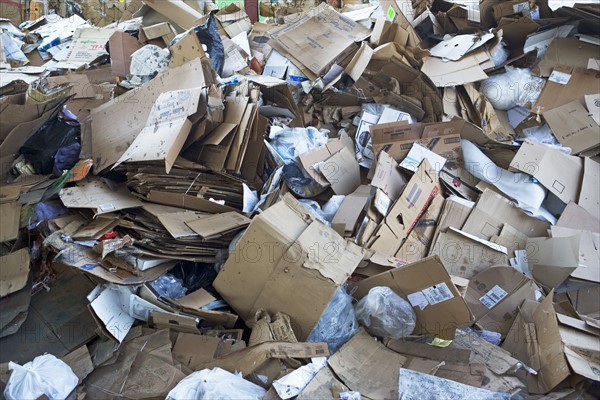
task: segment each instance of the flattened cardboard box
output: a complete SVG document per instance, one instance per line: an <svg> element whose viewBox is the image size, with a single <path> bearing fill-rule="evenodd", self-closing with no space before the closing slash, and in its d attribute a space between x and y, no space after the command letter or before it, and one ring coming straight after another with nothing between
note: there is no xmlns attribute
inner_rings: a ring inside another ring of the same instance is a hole
<svg viewBox="0 0 600 400"><path fill-rule="evenodd" d="M360 299L366 295L371 288L378 286L388 286L396 293L411 303L417 317L417 323L414 334L427 334L446 339L453 339L456 327L470 323L472 316L464 300L452 282L448 273L438 256L432 256L411 264L398 267L355 283L350 286L356 287L355 298Z"/></svg>
<svg viewBox="0 0 600 400"><path fill-rule="evenodd" d="M499 332L504 336L508 333L524 300L536 300L535 292L536 286L534 282L526 277L514 268L506 266L493 266L479 273L471 279L464 299L475 318L475 323L483 329Z"/></svg>
<svg viewBox="0 0 600 400"><path fill-rule="evenodd" d="M214 282L215 288L247 324L251 325L257 310L264 309L270 314L281 312L290 316L296 337L302 341L308 337L339 286L343 284L363 258L362 248L346 241L334 231L317 220L289 195L254 218Z"/></svg>
<svg viewBox="0 0 600 400"><path fill-rule="evenodd" d="M29 274L29 268L30 258L28 248L24 248L0 257L0 298L20 290L26 285Z"/></svg>

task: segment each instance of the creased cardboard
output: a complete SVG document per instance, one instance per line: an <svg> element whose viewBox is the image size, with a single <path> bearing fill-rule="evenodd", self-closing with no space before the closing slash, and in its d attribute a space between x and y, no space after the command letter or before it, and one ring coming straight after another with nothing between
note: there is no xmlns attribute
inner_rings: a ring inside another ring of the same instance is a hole
<svg viewBox="0 0 600 400"><path fill-rule="evenodd" d="M363 26L336 12L333 8L325 4L321 4L320 6L303 15L292 23L285 25L280 29L270 33L273 41L273 47L291 59L296 61L305 68L309 78L313 78L324 73L332 64L345 58L357 48L354 42L364 39L370 33Z"/></svg>
<svg viewBox="0 0 600 400"><path fill-rule="evenodd" d="M184 29L189 29L198 24L200 19L202 19L203 15L187 4L181 1L171 1L149 0L144 3L165 17L171 20Z"/></svg>
<svg viewBox="0 0 600 400"><path fill-rule="evenodd" d="M527 258L530 270L535 280L549 288L554 288L559 286L579 265L579 245L580 239L579 234L567 237L539 238L529 238L527 244Z"/></svg>
<svg viewBox="0 0 600 400"><path fill-rule="evenodd" d="M535 291L536 285L529 279L512 267L504 266L494 266L483 271L471 278L465 297L466 302L475 318L475 323L483 329L498 332L505 336L510 329L521 305L525 299L536 300Z"/></svg>
<svg viewBox="0 0 600 400"><path fill-rule="evenodd" d="M583 174L583 159L576 157L567 155L545 145L529 141L525 141L522 145L510 164L511 169L529 174L535 178L545 187L565 203L572 201L577 201L578 196L581 186L581 182Z"/></svg>
<svg viewBox="0 0 600 400"><path fill-rule="evenodd" d="M326 180L330 183L333 190L336 195L346 195L350 194L360 186L360 168L353 153L344 146L340 151L336 153L321 163L319 168Z"/></svg>
<svg viewBox="0 0 600 400"><path fill-rule="evenodd" d="M408 236L420 217L439 190L437 183L437 178L428 161L425 158L415 173L404 189L401 196L392 207L382 223L379 226L370 247L372 249L393 256L396 254L401 245L403 240Z"/></svg>
<svg viewBox="0 0 600 400"><path fill-rule="evenodd" d="M141 207L142 203L130 193L126 187L121 187L116 191L112 191L108 185L97 179L78 182L76 186L64 188L60 191L59 195L66 207L73 208L93 208L96 214L102 214L106 213L134 207Z"/></svg>
<svg viewBox="0 0 600 400"><path fill-rule="evenodd" d="M579 235L579 266L571 273L571 277L597 283L600 283L600 234L588 231L557 226L551 226L552 237L570 237Z"/></svg>
<svg viewBox="0 0 600 400"><path fill-rule="evenodd" d="M2 221L2 230L0 234L0 242L3 242L16 239L19 233L21 210L21 204L14 202L8 202L6 203L0 203L0 218Z"/></svg>
<svg viewBox="0 0 600 400"><path fill-rule="evenodd" d="M131 56L134 52L142 47L136 38L125 32L116 31L118 32L113 33L109 40L112 73L117 76L127 77L130 73Z"/></svg>
<svg viewBox="0 0 600 400"><path fill-rule="evenodd" d="M257 310L264 309L269 313L281 312L290 316L294 324L294 330L299 340L303 340L310 334L338 287L343 284L362 259L362 251L358 246L344 241L335 231L319 222L288 194L284 200L272 206L254 218L214 282L214 287L241 317L250 324ZM290 297L290 293L297 293L296 297Z"/></svg>
<svg viewBox="0 0 600 400"><path fill-rule="evenodd" d="M203 87L205 82L200 59L195 59L180 67L170 69L138 88L128 92L93 110L91 114L92 118L92 149L94 161L94 172L97 173L116 163L139 133L145 126L154 104L160 95L164 92L199 87Z"/></svg>
<svg viewBox="0 0 600 400"><path fill-rule="evenodd" d="M379 154L373 177L371 181L371 185L380 189L391 199L395 199L399 197L407 183L406 179L400 172L397 161L392 158L387 152L382 150Z"/></svg>
<svg viewBox="0 0 600 400"><path fill-rule="evenodd" d="M364 210L369 196L370 188L368 185L361 185L352 193L346 196L336 213L332 221L332 225L341 224L343 225L344 234L351 236Z"/></svg>
<svg viewBox="0 0 600 400"><path fill-rule="evenodd" d="M191 229L202 237L208 239L236 231L248 225L251 221L250 219L236 212L230 212L226 213L216 214L189 221L186 223Z"/></svg>
<svg viewBox="0 0 600 400"><path fill-rule="evenodd" d="M470 279L478 273L487 268L494 265L508 265L508 260L507 249L504 247L452 227L448 227L445 232L440 232L436 242L430 250L430 255L438 255L441 259L448 272L452 275Z"/></svg>
<svg viewBox="0 0 600 400"><path fill-rule="evenodd" d="M201 88L195 88L162 93L155 102L145 125L125 152L116 163L116 166L124 162L149 161L160 161L164 160L166 173L169 173L186 140L191 128L192 124L187 118L197 111Z"/></svg>
<svg viewBox="0 0 600 400"><path fill-rule="evenodd" d="M88 27L83 28L79 27L72 36L72 41L67 54L65 58L56 64L56 68L73 69L77 69L87 64L91 63L101 56L107 54L105 46L116 29L103 29Z"/></svg>
<svg viewBox="0 0 600 400"><path fill-rule="evenodd" d="M550 127L558 142L564 146L572 149L572 154L578 154L584 151L589 150L600 145L600 127L596 121L590 116L584 105L583 99L578 99L559 107L557 107L543 113L544 118Z"/></svg>
<svg viewBox="0 0 600 400"><path fill-rule="evenodd" d="M370 398L397 398L397 387L398 369L403 366L407 358L387 348L375 340L362 329L356 335L328 360L328 364L335 373L350 389ZM377 380L368 378L377 375Z"/></svg>
<svg viewBox="0 0 600 400"><path fill-rule="evenodd" d="M597 183L600 179L600 163L590 158L584 158L584 174L577 204L583 208L597 219L600 219L600 195L597 189Z"/></svg>
<svg viewBox="0 0 600 400"><path fill-rule="evenodd" d="M414 334L427 334L446 339L450 339L454 337L456 327L469 322L472 316L463 299L451 280L439 257L432 256L408 265L401 266L363 280L353 285L357 287L354 297L359 299L365 296L372 287L381 286L389 287L400 296L410 301L417 316L417 322Z"/></svg>
<svg viewBox="0 0 600 400"><path fill-rule="evenodd" d="M560 71L569 76L567 83L563 84L551 81L547 81L536 103L532 108L532 112L543 113L582 98L586 95L590 95L600 93L600 77L596 71L587 69L567 67L559 65L554 68L554 71Z"/></svg>

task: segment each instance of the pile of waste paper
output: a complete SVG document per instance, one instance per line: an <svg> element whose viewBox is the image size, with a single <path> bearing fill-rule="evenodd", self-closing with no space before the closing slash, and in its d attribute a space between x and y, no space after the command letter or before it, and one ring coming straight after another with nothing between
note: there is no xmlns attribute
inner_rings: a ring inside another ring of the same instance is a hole
<svg viewBox="0 0 600 400"><path fill-rule="evenodd" d="M463 5L440 0L251 1L221 4L205 0L19 0L0 3L0 388L7 399L363 399L599 399L600 395L600 4L561 6L545 0L487 0Z"/></svg>

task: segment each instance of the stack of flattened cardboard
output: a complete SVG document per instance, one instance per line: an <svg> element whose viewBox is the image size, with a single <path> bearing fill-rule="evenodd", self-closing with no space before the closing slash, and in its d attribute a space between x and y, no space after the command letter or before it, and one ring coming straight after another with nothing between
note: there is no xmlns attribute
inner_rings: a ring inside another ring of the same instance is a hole
<svg viewBox="0 0 600 400"><path fill-rule="evenodd" d="M232 4L219 9L210 1L87 1L50 3L32 2L30 18L0 19L0 222L0 384L9 398L32 397L10 393L22 383L10 360L22 365L47 352L63 359L78 380L69 398L179 399L182 392L218 398L262 396L266 399L449 398L599 398L600 364L600 111L598 5L585 4L556 8L546 0L482 1L478 9L438 0L324 3L288 2L283 8L260 1L269 18L257 24L257 10ZM210 380L225 370L236 382Z"/></svg>

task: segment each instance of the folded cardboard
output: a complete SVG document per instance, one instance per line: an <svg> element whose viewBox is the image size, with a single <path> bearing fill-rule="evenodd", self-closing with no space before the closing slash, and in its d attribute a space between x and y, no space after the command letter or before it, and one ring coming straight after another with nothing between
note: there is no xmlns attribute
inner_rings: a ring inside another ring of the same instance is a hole
<svg viewBox="0 0 600 400"><path fill-rule="evenodd" d="M357 50L357 45L353 42L362 40L369 35L369 31L359 24L340 14L327 4L321 4L316 8L304 14L290 24L286 24L280 29L271 32L272 46L293 61L297 61L297 65L302 67L303 72L310 78L314 78L325 73L333 63L339 62Z"/></svg>
<svg viewBox="0 0 600 400"><path fill-rule="evenodd" d="M124 186L113 192L109 186L99 179L91 179L89 180L80 182L75 186L64 188L60 191L59 195L64 205L69 208L90 208L94 210L97 215L134 207L141 207L142 203L129 192Z"/></svg>
<svg viewBox="0 0 600 400"><path fill-rule="evenodd" d="M475 318L474 323L483 329L501 333L504 337L508 333L518 312L520 306L524 300L536 300L535 290L536 286L534 282L526 277L514 268L506 266L493 266L479 273L470 280L465 297L465 301Z"/></svg>
<svg viewBox="0 0 600 400"><path fill-rule="evenodd" d="M577 201L580 190L583 173L583 162L582 158L567 155L557 150L542 144L529 141L524 141L510 164L510 168L515 171L520 171L531 175L537 180L547 189L559 198L565 204L571 201Z"/></svg>
<svg viewBox="0 0 600 400"><path fill-rule="evenodd" d="M148 0L145 4L163 16L176 23L177 25L185 30L193 27L199 24L199 20L203 19L203 15L185 2L175 1Z"/></svg>
<svg viewBox="0 0 600 400"><path fill-rule="evenodd" d="M406 179L401 173L398 167L398 162L387 153L387 151L381 150L378 155L374 173L371 181L371 185L382 190L390 199L395 199L399 197L403 189L407 183Z"/></svg>
<svg viewBox="0 0 600 400"><path fill-rule="evenodd" d="M170 69L141 86L126 93L91 111L92 123L92 147L94 162L94 172L97 173L113 165L123 154L139 133L144 129L154 105L161 93L178 90L203 87L205 82L201 62L198 58L180 67Z"/></svg>
<svg viewBox="0 0 600 400"><path fill-rule="evenodd" d="M545 236L550 224L532 217L526 214L506 198L490 189L486 188L483 192L474 208L469 215L461 229L466 232L477 236L484 239L489 240L496 235L500 235L503 225L507 224L515 228L527 236Z"/></svg>
<svg viewBox="0 0 600 400"><path fill-rule="evenodd" d="M598 375L593 371L599 368L596 355L600 341L600 337L593 335L581 330L559 322L553 306L553 291L540 303L525 301L502 347L508 350L526 364L538 372L534 374L527 375L529 393L544 394L549 392L571 376L570 383L575 384L582 376L598 382ZM522 338L527 337L527 341Z"/></svg>
<svg viewBox="0 0 600 400"><path fill-rule="evenodd" d="M454 227L458 229L461 229L475 205L475 203L464 199L455 195L452 195L445 199L444 198L444 203L436 226L434 234L431 239L432 244L436 243L439 233L449 227Z"/></svg>
<svg viewBox="0 0 600 400"><path fill-rule="evenodd" d="M579 235L579 263L577 268L571 273L571 277L574 278L593 282L600 283L600 234L586 230L576 229L558 226L552 226L551 231L553 239L560 237L565 238Z"/></svg>
<svg viewBox="0 0 600 400"><path fill-rule="evenodd" d="M537 238L529 238L527 242L527 259L531 273L536 281L549 288L556 288L574 271L579 267L579 247L580 239L579 234L567 237Z"/></svg>
<svg viewBox="0 0 600 400"><path fill-rule="evenodd" d="M14 202L0 203L0 218L2 221L3 228L0 234L0 242L3 242L16 239L18 236L20 226L21 216L21 204Z"/></svg>
<svg viewBox="0 0 600 400"><path fill-rule="evenodd" d="M532 111L538 113L542 113L567 104L575 100L579 100L585 96L600 93L600 78L597 71L587 69L558 65L552 70L560 73L564 78L559 83L549 79L545 84L536 104L532 107Z"/></svg>
<svg viewBox="0 0 600 400"><path fill-rule="evenodd" d="M130 73L131 59L131 55L136 51L142 47L142 44L134 37L125 32L117 31L112 34L109 39L110 53L110 61L112 73L116 76L127 77Z"/></svg>
<svg viewBox="0 0 600 400"><path fill-rule="evenodd" d="M569 202L557 222L556 226L566 227L600 233L600 220L588 212L587 210L573 202Z"/></svg>
<svg viewBox="0 0 600 400"><path fill-rule="evenodd" d="M367 185L361 185L353 192L345 197L333 218L332 222L332 226L341 225L344 227L342 229L345 236L352 236L352 235L359 220L365 209L371 188Z"/></svg>
<svg viewBox="0 0 600 400"><path fill-rule="evenodd" d="M298 157L301 164L311 177L318 183L323 186L328 186L329 182L325 177L318 169L319 164L325 161L338 152L344 147L344 141L337 139L328 142L326 145L311 151L303 153Z"/></svg>
<svg viewBox="0 0 600 400"><path fill-rule="evenodd" d="M566 38L557 38L553 40L543 54L537 67L540 76L545 77L549 77L558 64L566 67L586 69L589 59L597 57L598 53L596 45L583 42L576 37L568 37Z"/></svg>
<svg viewBox="0 0 600 400"><path fill-rule="evenodd" d="M227 233L234 232L248 225L251 221L250 219L236 212L230 212L226 213L216 214L209 216L205 216L198 219L187 222L186 223L191 229L205 239L213 238Z"/></svg>
<svg viewBox="0 0 600 400"><path fill-rule="evenodd" d="M432 241L441 212L444 201L443 195L437 194L433 199L431 203L420 218L412 231L402 245L396 256L401 259L407 262L414 262L426 257L429 253L430 248L433 243Z"/></svg>
<svg viewBox="0 0 600 400"><path fill-rule="evenodd" d="M370 245L371 249L387 254L391 256L395 256L403 242L408 236L423 213L435 195L439 192L439 188L435 172L431 167L427 159L424 159L415 173L404 189L401 196L394 204L385 218L379 226L374 236Z"/></svg>
<svg viewBox="0 0 600 400"><path fill-rule="evenodd" d="M600 145L600 127L596 121L591 117L589 112L586 110L583 99L578 99L564 105L552 109L543 113L544 118L552 130L554 135L560 144L571 149L573 154L577 154L594 148Z"/></svg>
<svg viewBox="0 0 600 400"><path fill-rule="evenodd" d="M215 288L248 325L258 309L264 309L269 313L281 312L290 316L294 324L295 333L299 340L307 339L338 287L344 283L362 259L362 250L357 246L344 240L334 231L317 220L288 194L282 201L272 206L254 218L214 282ZM298 295L291 297L290 292Z"/></svg>
<svg viewBox="0 0 600 400"><path fill-rule="evenodd" d="M193 123L187 118L198 111L198 103L200 98L201 88L194 88L161 93L154 104L144 127L124 153L116 163L118 165L124 162L157 161L164 161L166 173L169 173L186 140Z"/></svg>
<svg viewBox="0 0 600 400"><path fill-rule="evenodd" d="M67 53L63 60L56 64L56 68L73 69L78 69L86 65L91 63L100 57L107 54L105 45L109 40L112 35L118 29L103 29L88 27L79 27L73 34L72 40Z"/></svg>
<svg viewBox="0 0 600 400"><path fill-rule="evenodd" d="M396 293L411 303L417 317L417 322L414 334L427 334L446 339L450 339L454 337L456 327L470 322L472 318L470 311L451 280L439 257L432 256L408 265L404 265L365 279L352 285L356 288L354 294L355 298L360 299L366 295L371 288L378 286L388 286Z"/></svg>
<svg viewBox="0 0 600 400"><path fill-rule="evenodd" d="M508 261L507 248L480 238L476 236L449 226L446 231L441 231L430 251L429 255L438 255L449 273L454 276L470 279L475 275L493 265L508 265Z"/></svg>
<svg viewBox="0 0 600 400"><path fill-rule="evenodd" d="M349 195L360 186L361 181L360 172L360 167L355 157L354 153L350 151L347 147L343 147L341 150L319 164L319 169L331 186L333 192L337 195Z"/></svg>
<svg viewBox="0 0 600 400"><path fill-rule="evenodd" d="M597 183L600 179L600 163L591 158L586 157L584 160L584 171L582 183L577 204L587 211L597 219L600 219L600 195L597 189Z"/></svg>

